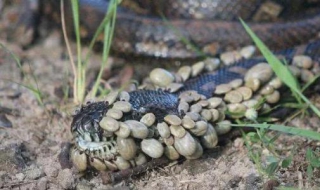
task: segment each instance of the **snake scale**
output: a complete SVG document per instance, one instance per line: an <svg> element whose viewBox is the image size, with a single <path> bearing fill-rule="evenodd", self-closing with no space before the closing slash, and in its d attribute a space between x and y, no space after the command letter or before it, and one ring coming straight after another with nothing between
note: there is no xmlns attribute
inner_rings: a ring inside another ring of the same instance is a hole
<svg viewBox="0 0 320 190"><path fill-rule="evenodd" d="M219 60L214 58L209 58L190 66L183 66L175 73L158 68L151 72L146 84L134 91L128 92L112 92L105 97L104 101L96 102L89 102L81 107L74 116L71 128L75 144L71 151L71 159L78 171L85 171L89 168L114 171L121 170L144 164L152 158L158 158L165 156L172 160L176 160L182 157L189 159L196 159L200 157L205 149L213 148L217 145L219 136L227 133L231 130L230 121L235 118L254 119L261 113L273 107L280 99L281 91L284 87L280 79L275 76L270 67L263 58L242 59L231 66L216 70ZM247 0L252 4L245 4L240 1L169 1L159 8L150 1L134 1L141 6L140 13L133 12L125 7L120 7L115 34L113 49L119 52L166 58L192 58L200 56L194 50L181 41L181 35L203 52L210 55L218 54L230 49L250 44L250 39L236 19L239 15L246 19L252 17L255 13L248 13L247 9L257 10L262 1ZM317 35L320 29L320 15L316 12L305 17L297 17L286 22L280 20L274 23L266 22L249 23L254 32L270 47L274 50L287 49L276 53L288 61L291 72L303 82L309 82L319 71L320 41L308 42ZM95 1L85 0L80 0L80 8L83 14L81 19L86 35L90 36L105 13L108 1L99 0ZM165 20L155 13L160 10L170 21L170 26ZM223 12L233 6L235 12L228 14ZM293 7L287 6L287 13L296 12ZM294 1L300 5L304 5L305 1ZM211 14L213 9L223 14ZM144 12L145 7L151 8L151 12ZM179 6L188 7L180 11ZM304 43L309 43L303 46L293 47ZM225 18L230 21L218 21ZM284 6L289 1L283 0Z"/></svg>
<svg viewBox="0 0 320 190"><path fill-rule="evenodd" d="M199 0L161 1L154 2L149 0L141 0L139 1L133 1L141 7L140 12L132 11L132 6L122 7L118 9L116 26L112 48L116 52L123 54L147 56L166 58L194 58L204 55L215 55L233 49L251 44L251 40L239 22L239 17L247 21L253 31L265 42L267 46L274 50L290 48L299 44L303 44L317 35L320 28L319 1L313 1L297 0L293 1L283 0L279 1L243 0L228 1L214 0L209 0L203 1ZM109 1L103 0L80 0L80 7L81 15L80 20L83 25L82 29L84 34L83 38L93 36L95 30L100 23L105 14ZM267 4L267 9L265 12L262 4ZM281 9L283 11L277 14L277 9ZM308 7L304 9L300 10L300 7ZM275 9L276 14L271 12ZM274 1L278 4L273 5ZM150 11L146 13L145 9Z"/></svg>

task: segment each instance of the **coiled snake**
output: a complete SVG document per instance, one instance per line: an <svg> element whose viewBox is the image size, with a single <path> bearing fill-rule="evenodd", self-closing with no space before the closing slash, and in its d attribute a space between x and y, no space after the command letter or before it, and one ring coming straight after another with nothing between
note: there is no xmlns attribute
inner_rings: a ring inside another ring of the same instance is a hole
<svg viewBox="0 0 320 190"><path fill-rule="evenodd" d="M149 83L132 92L112 92L101 102L91 102L81 107L74 117L71 126L75 144L71 151L71 158L75 166L81 171L85 171L89 166L99 170L122 170L145 163L151 158L158 158L165 156L172 160L176 160L182 157L189 159L198 159L203 153L204 149L216 147L220 135L227 134L231 130L230 119L241 118L253 119L262 112L269 109L279 101L283 85L280 79L275 76L270 67L263 58L243 59L231 66L216 70L219 60L214 58L208 58L193 65L181 67L177 73L172 73L160 68L153 70L150 75ZM116 51L170 58L193 57L198 55L188 48L163 20L155 17L145 17L122 9L119 14L113 47ZM176 19L174 14L171 24L190 41L202 50L215 50L207 53L214 54L225 50L233 46L249 45L249 38L237 21L225 22L221 21L215 22L203 19L196 19L190 22L186 18L204 16L197 14L188 14L182 11L175 13L179 16L183 15L184 19ZM306 43L310 38L314 38L320 29L320 17L315 14L308 18L295 21L259 24L250 25L262 40L275 49L287 48L300 43ZM319 71L320 40L298 48L290 48L278 53L290 63L290 68L293 74L302 81L306 82L312 79ZM100 3L107 3L103 1L87 1L81 3L88 3L96 10L102 14L105 9L101 9ZM239 3L241 1L202 1L204 3L220 3L227 6L229 2ZM173 1L169 1L169 6L175 7ZM232 19L240 13L229 15ZM187 1L177 1L178 4Z"/></svg>
<svg viewBox="0 0 320 190"><path fill-rule="evenodd" d="M155 2L148 0L133 1L141 7L139 13L132 11L135 6L131 5L124 7L118 9L116 26L112 48L115 52L127 54L168 58L192 58L207 55L213 55L251 44L251 40L239 22L239 18L243 18L250 26L253 31L273 50L279 50L293 47L299 44L304 44L317 36L320 29L319 1L311 1L299 0L291 1L287 0L275 1L247 0L229 0L225 1L217 0L192 0L188 1L182 0L159 1ZM83 23L82 28L83 38L91 37L104 16L109 2L105 0L80 0L80 9L81 13L79 22ZM70 20L72 15L66 16ZM148 8L149 12L143 8Z"/></svg>

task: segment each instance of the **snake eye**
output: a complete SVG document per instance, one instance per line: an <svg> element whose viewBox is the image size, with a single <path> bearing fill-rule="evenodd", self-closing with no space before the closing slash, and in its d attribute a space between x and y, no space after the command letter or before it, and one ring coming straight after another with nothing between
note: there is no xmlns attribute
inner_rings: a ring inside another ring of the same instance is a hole
<svg viewBox="0 0 320 190"><path fill-rule="evenodd" d="M86 105L81 107L79 110L74 116L72 123L72 131L77 131L82 134L84 133L88 133L92 134L95 133L99 133L101 129L100 128L99 123L104 114L106 113L108 108L108 104L105 102L96 102L94 103L89 103Z"/></svg>
<svg viewBox="0 0 320 190"><path fill-rule="evenodd" d="M75 108L72 115L74 116L80 113L81 111L81 107L76 107L78 108Z"/></svg>
<svg viewBox="0 0 320 190"><path fill-rule="evenodd" d="M84 132L92 134L95 133L99 132L99 126L97 122L93 121L89 121L89 122L84 123L86 124L81 125L81 130Z"/></svg>
<svg viewBox="0 0 320 190"><path fill-rule="evenodd" d="M86 132L90 132L94 131L94 130L93 126L91 122L90 122L86 124L81 126L82 130Z"/></svg>

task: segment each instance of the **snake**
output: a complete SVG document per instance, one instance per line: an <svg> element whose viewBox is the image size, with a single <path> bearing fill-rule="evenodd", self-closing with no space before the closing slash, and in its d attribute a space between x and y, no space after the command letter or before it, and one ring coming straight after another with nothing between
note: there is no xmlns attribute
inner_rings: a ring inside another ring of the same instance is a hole
<svg viewBox="0 0 320 190"><path fill-rule="evenodd" d="M70 153L71 159L75 167L82 172L90 168L113 171L124 170L147 163L151 159L166 157L171 160L176 160L182 157L189 159L198 159L206 149L211 149L217 146L220 136L230 132L233 119L256 120L263 112L270 111L279 102L285 85L274 73L263 57L255 57L247 59L240 59L230 66L219 68L220 60L215 58L207 58L190 66L183 66L176 72L171 72L161 68L157 68L153 70L142 85L135 90L129 92L123 91L113 91L105 97L103 101L91 102L81 106L75 113L71 126L74 145ZM280 21L273 23L248 23L253 31L275 51L277 56L286 60L293 75L303 82L307 82L313 79L320 71L319 66L320 44L319 40L309 42L319 31L320 18L317 13L305 18L286 22ZM148 17L131 11L121 7L119 11L113 48L120 52L166 58L191 58L199 56L184 44L164 19L160 19L148 13ZM215 45L213 54L223 52L233 45L242 46L249 44L249 37L243 31L241 24L233 20L235 15L228 15L232 21L218 21L212 22L211 17L207 20L200 15L177 11L170 19L170 24L189 41L202 50L209 46ZM103 16L105 12L104 4L108 1L80 1L81 5L88 5ZM167 6L175 7L173 1L169 1ZM229 6L230 1L223 1L222 5ZM155 13L158 8L153 7L146 2ZM160 50L152 46L164 47L165 51ZM86 13L87 6L83 6L82 11ZM141 44L147 45L148 48L141 48ZM221 1L204 1L204 3L217 2ZM167 10L166 5L161 11ZM302 43L307 45L295 46ZM235 4L240 1L231 1ZM187 1L176 1L179 3Z"/></svg>
<svg viewBox="0 0 320 190"><path fill-rule="evenodd" d="M231 131L231 120L239 118L249 120L256 119L260 114L273 108L279 102L284 86L282 81L276 77L264 58L258 57L238 60L232 65L219 69L220 60L215 58L207 58L190 66L183 66L175 73L159 68L152 71L144 84L133 91L112 91L102 101L88 102L76 111L71 126L74 144L70 152L71 161L81 173L91 168L98 170L123 170L144 164L150 160L165 156L172 161L182 157L189 159L199 159L205 150L216 147L220 136ZM320 28L320 17L317 8L305 10L292 19L286 16L296 12L298 7L319 5L317 1L293 1L281 0L279 5L272 1L239 0L171 1L173 0L156 2L144 0L137 0L128 7L122 6L118 8L117 21L112 49L119 53L172 59L191 58L220 54L226 51L251 44L251 40L238 20L239 16L246 20L260 16L268 16L267 22L248 21L249 27L273 50L282 50L275 53L288 62L291 73L303 82L309 82L319 71L320 40L310 41L318 35ZM109 2L105 0L80 0L81 21L83 38L90 38L105 15ZM275 15L261 8L264 3L275 8ZM281 8L284 8L283 18L277 18ZM69 22L71 11L66 11ZM132 10L137 6L137 11Z"/></svg>
<svg viewBox="0 0 320 190"><path fill-rule="evenodd" d="M119 54L144 56L164 58L182 59L216 55L226 51L231 50L251 44L252 42L239 21L240 18L244 19L255 33L273 50L279 50L289 48L303 44L317 36L320 26L320 20L319 11L316 7L319 5L319 1L306 1L302 0L290 1L285 0L277 1L245 0L229 0L225 1L217 0L208 0L204 1L198 0L160 1L155 2L147 0L134 1L135 6L119 6L117 14L117 18L112 49ZM94 35L94 32L104 17L105 13L110 2L105 0L80 0L80 22L82 25L83 38L88 39ZM132 7L140 7L132 10ZM71 21L71 15L67 16ZM300 11L298 7L302 7Z"/></svg>
<svg viewBox="0 0 320 190"><path fill-rule="evenodd" d="M79 171L85 171L89 168L114 171L127 169L144 164L149 160L164 157L174 161L182 157L189 159L196 159L202 156L204 150L216 147L220 136L230 132L233 119L255 120L264 112L269 111L277 105L283 93L284 85L279 78L275 76L270 66L264 58L252 58L239 61L232 65L215 70L216 60L210 58L196 63L192 66L183 66L175 73L159 68L154 69L150 74L148 82L135 90L129 92L123 91L113 91L101 101L95 102L89 102L78 110L74 116L71 127L75 145L71 151L71 159ZM307 82L313 79L320 71L319 63L320 41L318 40L303 46L293 48L278 52L277 55L286 60L292 73L301 81Z"/></svg>
<svg viewBox="0 0 320 190"><path fill-rule="evenodd" d="M285 49L306 43L317 36L320 28L320 21L319 0L281 0L277 1L269 0L228 0L224 1L218 0L181 0L177 1L171 0L167 1L133 0L124 0L117 10L117 19L111 47L115 54L145 57L155 57L169 59L184 59L218 55L222 53L252 44L251 40L239 22L239 18L243 19L267 46L273 50ZM20 6L22 10L17 21L18 28L14 23L10 28L9 34L13 33L12 39L20 39L24 32L28 34L30 28L35 28L40 22L39 16L51 19L56 23L60 23L60 2L52 0L44 1L28 0L21 2ZM92 39L96 30L105 16L111 0L79 0L80 22L80 33L82 38L88 41ZM64 11L67 24L67 30L70 36L74 36L74 31L72 13L70 1L64 1L66 6ZM27 36L22 41L26 43L35 41ZM104 38L98 38L98 45ZM33 38L40 32L34 32Z"/></svg>

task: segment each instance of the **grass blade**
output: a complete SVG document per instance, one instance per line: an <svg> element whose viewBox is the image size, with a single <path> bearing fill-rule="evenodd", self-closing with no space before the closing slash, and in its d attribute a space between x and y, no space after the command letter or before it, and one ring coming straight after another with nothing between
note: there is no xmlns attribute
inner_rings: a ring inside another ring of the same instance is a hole
<svg viewBox="0 0 320 190"><path fill-rule="evenodd" d="M246 23L242 20L241 21L241 22L245 29L257 46L275 73L286 85L292 89L298 89L300 88L298 83L296 79L287 68L268 48L253 32Z"/></svg>
<svg viewBox="0 0 320 190"><path fill-rule="evenodd" d="M99 35L104 29L104 28L109 21L110 23L110 21L115 13L117 9L117 6L109 6L110 10L109 8L108 11L106 15L100 24L95 33L89 45L89 49L90 51L86 54L84 62L85 64L87 63L89 58L91 54L91 51ZM115 0L115 1L117 5L121 2L119 0ZM112 5L114 5L113 3Z"/></svg>
<svg viewBox="0 0 320 190"><path fill-rule="evenodd" d="M105 17L106 19L111 13L111 20L108 19L107 21L109 22L105 23L104 32L104 40L102 58L102 63L97 77L93 87L90 94L94 97L96 96L101 80L104 68L106 67L112 42L114 31L116 19L117 7L118 3L117 0L112 0L109 5L108 10Z"/></svg>
<svg viewBox="0 0 320 190"><path fill-rule="evenodd" d="M43 94L40 89L38 83L38 81L30 64L28 64L29 68L31 71L31 79L32 79L34 84L25 84L19 83L9 79L1 79L0 77L0 80L4 80L7 81L20 85L20 86L24 87L32 92L36 98L39 104L42 106L44 105L43 100ZM11 57L13 58L21 72L25 77L26 75L23 69L22 70L22 65L19 58L12 52L4 46L4 45L0 43L0 48L3 49L10 54Z"/></svg>
<svg viewBox="0 0 320 190"><path fill-rule="evenodd" d="M283 64L281 62L254 33L245 22L241 19L240 20L245 29L259 49L277 76L295 93L304 101L308 104L312 110L316 113L319 118L320 116L320 110L311 103L302 93L300 89L300 87L297 81L286 66Z"/></svg>
<svg viewBox="0 0 320 190"><path fill-rule="evenodd" d="M292 127L282 125L272 124L262 123L264 124L232 124L232 126L237 127L250 127L262 129L266 129L276 131L283 132L287 134L298 135L306 138L320 141L320 133L304 129L303 129Z"/></svg>
<svg viewBox="0 0 320 190"><path fill-rule="evenodd" d="M68 38L68 35L66 30L65 13L64 4L63 0L60 0L61 19L62 30L65 43L66 43L66 46L70 61L72 67L72 71L74 76L73 81L73 95L74 101L78 100L77 93L77 82L78 80L77 71L74 60L72 55L73 55L71 50L70 45Z"/></svg>
<svg viewBox="0 0 320 190"><path fill-rule="evenodd" d="M78 94L74 97L78 97L77 98L76 102L80 103L81 102L84 100L85 92L85 85L86 77L85 75L86 69L83 65L82 62L81 49L80 30L79 8L79 4L78 0L71 0L72 12L73 16L74 28L76 38L77 52L77 81L76 79L77 91L73 93L75 93Z"/></svg>

